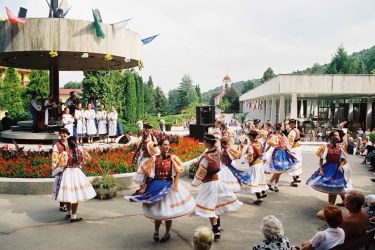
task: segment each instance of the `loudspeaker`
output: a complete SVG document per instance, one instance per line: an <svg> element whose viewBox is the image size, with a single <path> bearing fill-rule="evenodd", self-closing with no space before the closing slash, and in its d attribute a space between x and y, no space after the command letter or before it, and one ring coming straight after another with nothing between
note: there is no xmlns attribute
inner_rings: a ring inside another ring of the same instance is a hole
<svg viewBox="0 0 375 250"><path fill-rule="evenodd" d="M215 122L215 106L197 106L196 109L196 124L201 125L210 124L214 124Z"/></svg>
<svg viewBox="0 0 375 250"><path fill-rule="evenodd" d="M190 124L189 127L189 136L195 139L201 140L202 141L204 137L204 134L208 132L208 130L210 127L214 127L214 124L206 124L202 125L196 124Z"/></svg>
<svg viewBox="0 0 375 250"><path fill-rule="evenodd" d="M26 18L27 13L27 9L22 7L20 7L18 14L18 18Z"/></svg>
<svg viewBox="0 0 375 250"><path fill-rule="evenodd" d="M130 142L131 140L130 136L126 134L124 135L119 139L118 143L121 144L126 144Z"/></svg>

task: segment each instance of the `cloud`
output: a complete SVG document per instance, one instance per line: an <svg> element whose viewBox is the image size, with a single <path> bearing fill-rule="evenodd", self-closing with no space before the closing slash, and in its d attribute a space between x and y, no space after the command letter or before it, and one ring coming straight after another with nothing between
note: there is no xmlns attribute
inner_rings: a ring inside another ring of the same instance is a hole
<svg viewBox="0 0 375 250"><path fill-rule="evenodd" d="M228 73L233 81L244 80L261 77L266 68L271 66L276 73L285 73L311 66L316 62L327 63L337 48L342 43L349 53L373 46L375 18L373 14L375 0L329 0L238 0L234 1L220 0L160 0L156 1L142 0L96 0L86 1L70 0L69 2L73 7L67 18L92 20L91 8L100 8L104 22L111 23L132 17L129 28L146 37L160 32L160 36L142 49L142 58L146 68L141 72L145 80L152 74L154 82L162 87L165 92L177 87L183 75L189 72L195 84L200 84L203 91L219 86L224 75ZM0 10L7 4L16 12L19 6L24 6L29 9L28 16L47 16L48 10L44 1L27 0L9 1L8 3L0 2ZM82 79L82 73L61 73L62 82Z"/></svg>

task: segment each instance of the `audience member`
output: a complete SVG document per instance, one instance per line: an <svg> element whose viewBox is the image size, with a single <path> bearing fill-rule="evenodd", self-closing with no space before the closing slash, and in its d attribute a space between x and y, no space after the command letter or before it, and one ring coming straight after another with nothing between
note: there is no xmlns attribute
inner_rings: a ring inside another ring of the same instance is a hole
<svg viewBox="0 0 375 250"><path fill-rule="evenodd" d="M4 130L10 130L12 125L12 122L9 116L9 113L7 112L5 112L5 116L3 117L1 121L3 131Z"/></svg>
<svg viewBox="0 0 375 250"><path fill-rule="evenodd" d="M214 240L214 235L211 229L207 227L200 227L196 229L193 238L193 249L196 250L207 250L211 249L212 244Z"/></svg>

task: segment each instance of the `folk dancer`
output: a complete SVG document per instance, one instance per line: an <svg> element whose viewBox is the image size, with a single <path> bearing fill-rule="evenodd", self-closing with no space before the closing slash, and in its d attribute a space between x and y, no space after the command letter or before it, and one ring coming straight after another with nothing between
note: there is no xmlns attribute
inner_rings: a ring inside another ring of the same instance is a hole
<svg viewBox="0 0 375 250"><path fill-rule="evenodd" d="M220 140L221 144L221 168L218 174L220 181L224 183L225 186L234 192L238 192L241 190L241 186L248 184L250 180L250 176L248 172L243 171L239 170L232 165L232 161L236 160L241 158L242 144L240 144L240 150L238 151L232 148L230 144L231 142L228 137L224 137Z"/></svg>
<svg viewBox="0 0 375 250"><path fill-rule="evenodd" d="M114 143L117 137L118 132L117 130L118 114L115 106L113 106L111 107L111 111L112 112L108 113L108 134L110 138L110 142L113 143Z"/></svg>
<svg viewBox="0 0 375 250"><path fill-rule="evenodd" d="M55 177L52 194L52 199L57 200L57 196L59 191L60 186L62 177L63 169L64 166L58 165L58 161L59 162L61 157L60 155L64 152L65 152L70 149L69 148L67 138L69 137L70 133L68 129L66 128L62 128L59 130L59 134L60 138L58 142L54 144L52 151L52 176ZM68 210L66 205L64 202L60 202L60 205L59 210L62 212L67 212Z"/></svg>
<svg viewBox="0 0 375 250"><path fill-rule="evenodd" d="M253 125L250 131L255 131L259 133L261 128L260 129L260 124L261 120L259 119L254 119L253 121Z"/></svg>
<svg viewBox="0 0 375 250"><path fill-rule="evenodd" d="M288 125L290 129L290 130L287 137L289 145L290 145L291 149L291 151L298 162L297 163L294 170L288 173L293 177L293 181L291 182L291 186L296 187L298 187L298 183L302 182L301 181L299 176L302 172L302 153L300 145L300 132L298 128L296 126L296 122L298 122L294 119L290 119Z"/></svg>
<svg viewBox="0 0 375 250"><path fill-rule="evenodd" d="M345 180L343 167L347 162L345 154L342 149L338 143L340 139L338 132L333 132L333 131L329 134L330 142L318 148L316 154L319 158L319 169L308 179L307 184L316 190L328 194L328 203L334 206L337 194L344 194L347 192L345 188L346 186L346 180Z"/></svg>
<svg viewBox="0 0 375 250"><path fill-rule="evenodd" d="M99 111L96 114L96 118L98 122L98 134L100 138L100 142L104 143L106 139L108 133L107 130L107 113L104 108L104 105L102 104L101 103Z"/></svg>
<svg viewBox="0 0 375 250"><path fill-rule="evenodd" d="M79 145L83 143L83 137L85 136L86 132L86 122L85 113L83 109L82 111L82 104L80 103L78 103L74 113L74 117L76 121L76 131Z"/></svg>
<svg viewBox="0 0 375 250"><path fill-rule="evenodd" d="M74 129L74 123L75 119L74 118L70 113L70 111L68 107L67 106L64 110L64 114L62 116L62 122L64 126L64 128L68 129L70 135L73 135Z"/></svg>
<svg viewBox="0 0 375 250"><path fill-rule="evenodd" d="M77 222L82 220L82 218L77 216L78 202L88 200L95 197L96 193L91 184L90 181L83 172L81 168L82 163L91 159L90 155L87 152L79 150L77 144L75 137L69 137L68 140L69 149L61 153L58 158L57 162L57 166L64 169L62 175L61 182L57 196L57 200L66 204L68 209L68 213L65 219L70 219L70 222Z"/></svg>
<svg viewBox="0 0 375 250"><path fill-rule="evenodd" d="M244 187L251 193L255 193L257 199L253 203L259 206L263 201L262 199L267 197L266 191L268 190L266 173L265 174L263 161L261 159L263 151L263 146L258 139L259 133L255 131L251 131L248 135L250 140L250 144L245 152L245 161L249 164L250 170L249 168L250 182Z"/></svg>
<svg viewBox="0 0 375 250"><path fill-rule="evenodd" d="M188 215L194 212L196 204L194 199L186 188L179 183L179 176L184 170L182 161L175 155L169 154L170 144L167 139L164 139L159 142L159 146L161 150L161 154L150 157L145 161L143 161L140 167L143 174L146 177L143 184L139 190L131 197L124 197L131 201L142 202L144 216L155 221L155 229L153 237L155 242L167 242L171 237L170 232L172 225L172 219ZM165 235L159 240L159 232L160 226L163 220L165 221L166 227Z"/></svg>
<svg viewBox="0 0 375 250"><path fill-rule="evenodd" d="M261 135L260 142L261 142L263 146L263 150L262 159L265 165L269 164L271 160L273 149L273 147L269 147L269 145L268 143L271 138L273 135L272 126L270 122L267 122L264 124L264 128L259 131L260 137Z"/></svg>
<svg viewBox="0 0 375 250"><path fill-rule="evenodd" d="M268 183L268 186L271 191L279 192L278 185L279 179L282 173L286 173L294 170L294 169L297 164L297 159L291 154L290 147L288 143L287 138L282 132L282 123L277 123L275 127L276 131L274 135L268 140L268 147L265 152L269 151L270 147L274 147L271 155L271 159L269 163L265 164L265 170L273 174Z"/></svg>
<svg viewBox="0 0 375 250"><path fill-rule="evenodd" d="M235 194L224 185L219 179L218 173L220 170L220 159L221 155L219 149L215 146L216 142L216 138L210 134L204 134L204 144L207 150L200 159L198 163L198 168L191 186L197 187L201 185L200 189L196 198L196 203L197 203L195 212L198 216L209 218L211 223L215 238L216 239L220 238L222 230L220 226L220 215L226 212L236 211L242 204L237 198Z"/></svg>
<svg viewBox="0 0 375 250"><path fill-rule="evenodd" d="M96 116L95 110L92 108L92 104L90 103L87 104L87 109L85 112L86 124L88 140L88 143L91 144L93 143L93 137L97 134L97 130L95 122Z"/></svg>

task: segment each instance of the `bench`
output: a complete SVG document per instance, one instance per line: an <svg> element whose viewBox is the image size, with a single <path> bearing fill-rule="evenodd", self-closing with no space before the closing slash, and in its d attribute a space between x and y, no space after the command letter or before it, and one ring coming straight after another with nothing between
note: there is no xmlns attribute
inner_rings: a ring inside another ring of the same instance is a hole
<svg viewBox="0 0 375 250"><path fill-rule="evenodd" d="M375 228L373 228L366 231L366 234L360 237L348 240L344 242L344 244L339 245L331 249L332 250L351 250L364 249L368 250L372 249L371 246L374 240L375 234Z"/></svg>

